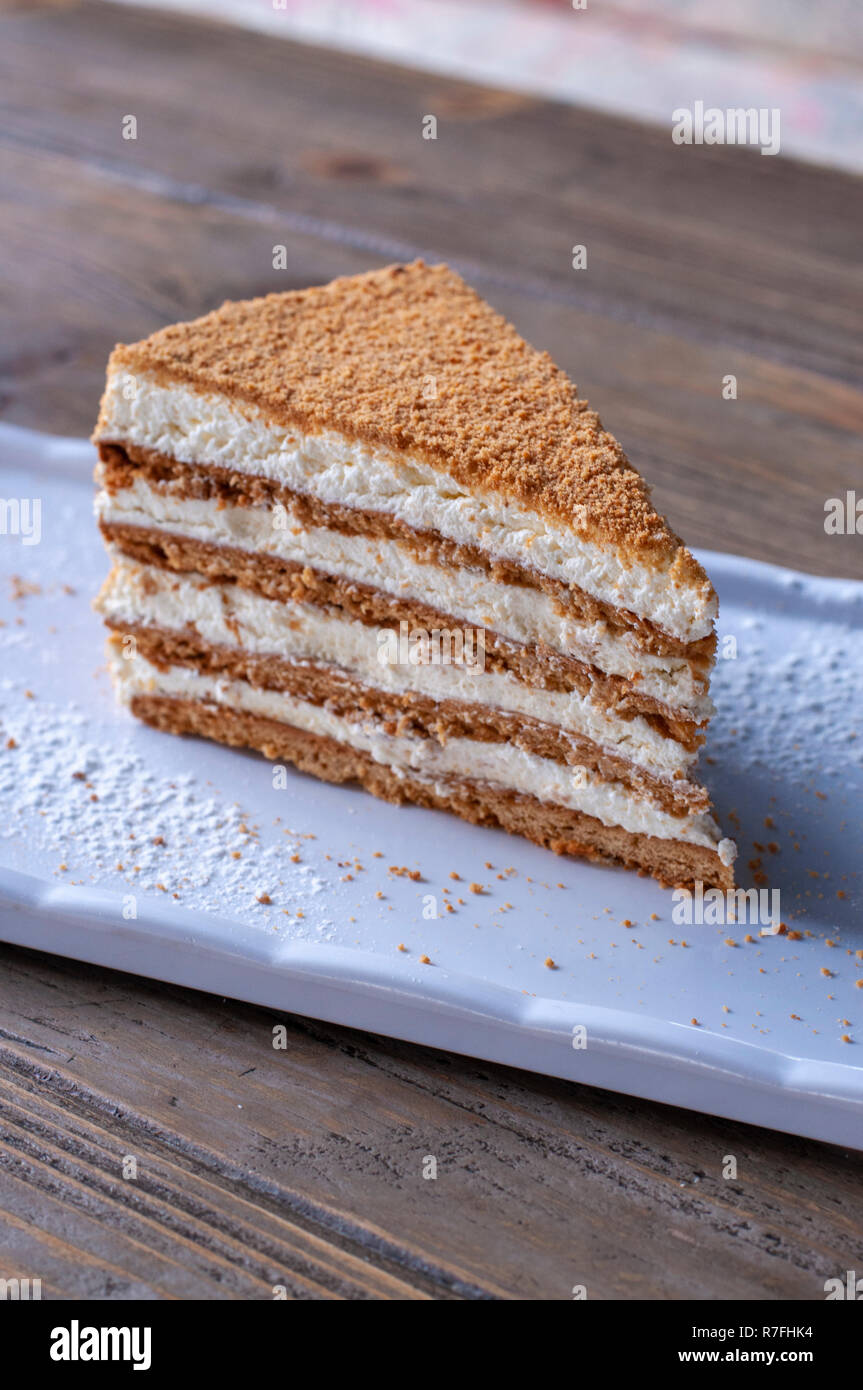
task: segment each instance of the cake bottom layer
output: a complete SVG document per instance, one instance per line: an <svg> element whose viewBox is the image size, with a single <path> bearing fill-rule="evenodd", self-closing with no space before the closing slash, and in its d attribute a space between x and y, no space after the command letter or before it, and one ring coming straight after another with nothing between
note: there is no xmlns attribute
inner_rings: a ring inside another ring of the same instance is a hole
<svg viewBox="0 0 863 1390"><path fill-rule="evenodd" d="M533 797L489 783L451 777L431 780L383 766L366 753L327 736L309 732L261 715L193 699L155 694L134 694L129 703L132 714L167 733L200 735L228 745L254 748L273 762L289 763L330 783L357 782L380 799L449 811L474 824L501 828L557 852L625 866L653 876L666 886L690 886L697 881L724 889L733 888L733 875L714 849L681 841L668 840L607 825L584 812L539 801Z"/></svg>

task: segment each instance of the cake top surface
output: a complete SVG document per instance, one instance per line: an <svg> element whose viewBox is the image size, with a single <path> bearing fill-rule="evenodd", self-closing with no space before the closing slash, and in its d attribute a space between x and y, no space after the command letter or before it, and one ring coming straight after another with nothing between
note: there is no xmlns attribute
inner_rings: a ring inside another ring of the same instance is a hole
<svg viewBox="0 0 863 1390"><path fill-rule="evenodd" d="M449 267L416 262L331 281L328 285L225 304L201 319L169 326L136 344L116 347L109 368L142 372L164 383L181 382L202 393L217 393L256 406L266 419L314 433L326 430L426 459L465 487L490 490L597 544L613 546L625 558L668 571L671 582L713 593L703 571L653 507L646 484L565 373L529 344Z"/></svg>

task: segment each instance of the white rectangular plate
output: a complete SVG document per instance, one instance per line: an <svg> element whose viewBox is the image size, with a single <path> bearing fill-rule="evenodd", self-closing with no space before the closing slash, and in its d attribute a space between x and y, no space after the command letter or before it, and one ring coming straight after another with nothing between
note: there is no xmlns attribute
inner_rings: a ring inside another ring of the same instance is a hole
<svg viewBox="0 0 863 1390"><path fill-rule="evenodd" d="M672 894L638 875L560 858L501 832L474 828L444 814L382 803L355 789L329 786L288 769L282 780L262 757L151 731L115 708L104 667L102 626L88 605L108 567L92 516L92 447L0 428L0 501L31 502L31 512L0 507L0 933L7 941L458 1052L850 1146L863 1147L863 987L863 887L860 879L863 742L855 740L863 683L863 585L809 577L714 553L702 557L721 595L721 644L706 772L724 828L740 842L739 879L747 887L761 870L781 893L781 919L795 935L759 936L758 925L681 925ZM22 534L37 499L41 508L40 541ZM390 873L391 866L420 872L420 879Z"/></svg>

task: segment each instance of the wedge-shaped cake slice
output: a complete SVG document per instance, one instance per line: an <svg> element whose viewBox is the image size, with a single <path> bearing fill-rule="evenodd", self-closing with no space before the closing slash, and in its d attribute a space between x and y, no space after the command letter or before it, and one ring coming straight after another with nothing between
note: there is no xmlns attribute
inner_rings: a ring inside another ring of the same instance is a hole
<svg viewBox="0 0 863 1390"><path fill-rule="evenodd" d="M652 506L647 487L564 373L526 342L449 268L416 262L293 293L236 303L113 352L96 433L100 459L97 516L115 563L97 604L115 635L113 667L119 696L137 716L164 730L248 746L331 781L357 780L379 797L449 810L475 823L504 827L554 850L646 870L665 883L731 886L734 845L721 836L693 767L712 708L708 695L717 602L707 576Z"/></svg>

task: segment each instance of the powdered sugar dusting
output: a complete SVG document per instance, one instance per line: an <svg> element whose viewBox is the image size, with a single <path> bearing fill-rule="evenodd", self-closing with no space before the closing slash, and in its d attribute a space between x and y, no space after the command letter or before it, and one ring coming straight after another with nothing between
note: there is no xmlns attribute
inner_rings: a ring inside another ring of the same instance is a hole
<svg viewBox="0 0 863 1390"><path fill-rule="evenodd" d="M767 618L749 617L739 624L737 657L718 661L712 687L719 712L710 730L710 752L719 762L731 758L740 770L769 769L800 785L814 778L846 782L851 768L863 768L863 740L860 736L863 704L863 639L859 628L830 622L820 623L815 638L811 627L788 624L780 650L776 650L776 634Z"/></svg>
<svg viewBox="0 0 863 1390"><path fill-rule="evenodd" d="M92 740L86 714L75 703L65 706L28 699L21 684L7 678L0 682L3 710L0 726L0 804L10 809L0 826L0 838L33 841L58 856L58 870L71 877L85 870L88 882L119 874L136 893L162 893L197 908L246 917L272 925L273 914L260 911L265 895L284 921L304 933L301 915L326 888L326 882L306 864L290 864L290 855L302 841L301 835L287 836L282 844L263 843L246 810L182 770L169 780L151 770L142 754L121 737L108 743Z"/></svg>

